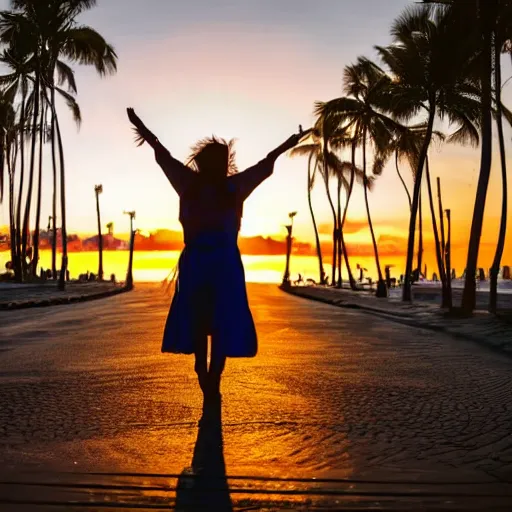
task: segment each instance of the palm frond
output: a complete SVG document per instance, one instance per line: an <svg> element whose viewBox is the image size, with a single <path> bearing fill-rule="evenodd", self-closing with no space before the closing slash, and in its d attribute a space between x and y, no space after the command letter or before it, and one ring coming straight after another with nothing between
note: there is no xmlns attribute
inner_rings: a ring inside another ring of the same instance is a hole
<svg viewBox="0 0 512 512"><path fill-rule="evenodd" d="M479 131L471 120L461 114L459 116L459 128L448 137L447 140L448 143L452 143L464 145L470 145L474 147L478 147L480 140L480 136Z"/></svg>
<svg viewBox="0 0 512 512"><path fill-rule="evenodd" d="M308 156L320 152L321 148L320 144L311 143L309 144L303 144L296 146L290 150L289 154L291 157L304 156Z"/></svg>
<svg viewBox="0 0 512 512"><path fill-rule="evenodd" d="M62 53L71 61L86 65L93 65L101 76L117 72L117 55L113 47L107 43L105 39L96 31L90 27L86 26L72 27L63 34Z"/></svg>
<svg viewBox="0 0 512 512"><path fill-rule="evenodd" d="M58 80L58 84L61 85L67 83L70 91L76 94L77 92L77 87L75 79L75 74L73 70L67 64L60 60L56 60L56 69Z"/></svg>
<svg viewBox="0 0 512 512"><path fill-rule="evenodd" d="M503 116L506 119L510 126L512 126L512 111L510 111L503 103L501 107Z"/></svg>
<svg viewBox="0 0 512 512"><path fill-rule="evenodd" d="M59 93L62 96L71 112L72 112L73 118L76 123L79 128L82 121L80 108L75 98L70 94L64 90L58 87L55 87L55 91Z"/></svg>

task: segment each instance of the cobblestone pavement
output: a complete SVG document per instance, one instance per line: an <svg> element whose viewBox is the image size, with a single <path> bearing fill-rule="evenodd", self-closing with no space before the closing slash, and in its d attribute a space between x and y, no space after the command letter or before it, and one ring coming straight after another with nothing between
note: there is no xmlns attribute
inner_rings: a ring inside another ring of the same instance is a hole
<svg viewBox="0 0 512 512"><path fill-rule="evenodd" d="M365 478L479 482L512 481L512 361L487 349L438 333L398 324L352 310L344 310L286 295L274 286L249 285L250 298L259 334L259 355L253 359L228 360L223 382L222 422L227 475L257 475L268 477ZM190 357L160 354L161 335L170 300L157 286L139 286L134 292L99 301L27 311L0 312L0 469L11 478L23 471L120 472L180 474L192 458L202 404ZM475 490L479 484L464 487Z"/></svg>
<svg viewBox="0 0 512 512"><path fill-rule="evenodd" d="M43 284L28 284L0 283L0 310L5 309L13 309L25 306L46 305L44 306L60 303L74 302L89 297L104 295L121 291L123 285L106 282L95 282L87 283L71 282L67 283L65 291L59 291L56 282L47 282Z"/></svg>
<svg viewBox="0 0 512 512"><path fill-rule="evenodd" d="M415 326L427 328L468 339L512 355L512 317L504 314L498 317L482 311L476 311L471 318L461 318L447 317L446 313L437 305L423 302L405 303L395 300L379 299L369 293L357 293L344 289L338 289L316 286L300 286L288 288L288 292L298 296L319 301L336 306L348 308L356 308L387 319Z"/></svg>

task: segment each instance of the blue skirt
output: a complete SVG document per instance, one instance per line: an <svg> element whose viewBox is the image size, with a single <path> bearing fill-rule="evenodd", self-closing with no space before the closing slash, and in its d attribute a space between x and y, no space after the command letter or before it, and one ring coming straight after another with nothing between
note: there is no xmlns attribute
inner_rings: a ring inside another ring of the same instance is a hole
<svg viewBox="0 0 512 512"><path fill-rule="evenodd" d="M211 335L218 347L226 357L254 357L257 352L257 337L254 322L249 307L246 290L244 270L236 240L208 236L186 245L179 259L175 290L163 335L162 352L181 354L194 354L196 340Z"/></svg>

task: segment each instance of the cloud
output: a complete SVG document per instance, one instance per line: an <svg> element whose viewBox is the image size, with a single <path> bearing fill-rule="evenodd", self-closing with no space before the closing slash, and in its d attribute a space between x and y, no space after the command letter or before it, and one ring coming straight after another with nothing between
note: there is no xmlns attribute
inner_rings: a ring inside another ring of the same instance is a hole
<svg viewBox="0 0 512 512"><path fill-rule="evenodd" d="M353 220L347 218L345 221L344 228L343 230L345 234L354 234L366 229L368 225L366 220L359 219ZM319 234L326 235L332 235L333 227L333 223L322 223L318 225Z"/></svg>

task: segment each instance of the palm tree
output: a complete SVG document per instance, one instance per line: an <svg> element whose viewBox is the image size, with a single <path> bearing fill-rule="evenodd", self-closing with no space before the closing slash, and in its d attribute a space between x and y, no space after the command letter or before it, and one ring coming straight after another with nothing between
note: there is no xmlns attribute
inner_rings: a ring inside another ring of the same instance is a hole
<svg viewBox="0 0 512 512"><path fill-rule="evenodd" d="M388 86L390 80L381 70L367 59L359 58L357 64L345 68L344 77L344 89L348 96L332 100L326 103L316 102L316 114L325 119L332 125L349 133L352 132L352 137L362 144L363 178L366 184L370 183L367 174L367 148L369 143L373 144L378 152L388 146L394 132L396 123L380 112L379 105L381 96ZM368 199L368 186L364 186L364 191L366 211L372 240L378 276L377 296L386 298L387 294L385 281L383 277Z"/></svg>
<svg viewBox="0 0 512 512"><path fill-rule="evenodd" d="M427 126L423 123L408 127L404 126L399 128L394 139L390 142L390 146L377 154L374 166L374 173L379 173L390 157L394 154L397 172L406 191L410 207L412 207L411 197L408 188L399 171L399 161L404 160L408 162L413 176L413 180L415 184L419 156L426 136ZM426 161L426 167L427 189L435 242L437 263L442 284L442 306L448 305L447 294L447 278L444 266L443 250L440 241L435 212L429 168L429 159L427 154ZM423 239L421 197L421 190L418 204L419 218L418 272L421 272L422 265ZM446 138L442 131L432 130L431 140L441 144Z"/></svg>
<svg viewBox="0 0 512 512"><path fill-rule="evenodd" d="M0 28L0 38L4 43L11 44L15 34L16 42L26 41L28 31L30 44L25 42L25 46L37 63L38 77L44 88L50 91L50 105L55 138L57 142L60 164L60 175L62 242L62 261L59 288L64 289L67 266L67 243L64 148L56 109L55 92L61 94L73 110L76 118L80 117L78 107L72 95L58 88L55 78L56 73L60 84L67 82L72 91L77 92L72 69L61 58L80 64L93 65L101 76L115 72L117 56L112 46L108 44L100 34L90 27L78 25L76 19L84 11L91 8L96 4L96 0L50 0L46 2L40 2L36 0L12 0L13 12L2 12L4 23Z"/></svg>
<svg viewBox="0 0 512 512"><path fill-rule="evenodd" d="M358 182L363 182L362 171L349 162L343 161L329 148L326 153L320 135L321 131L315 129L310 142L297 146L291 150L291 156L308 156L314 164L314 173L319 172L323 180L328 200L333 217L333 243L332 286L336 283L336 272L338 268L338 283L341 278L341 258L343 253L351 287L355 290L356 286L351 269L348 254L341 227L342 223L341 208L341 189L349 190L350 185L346 175L354 175ZM337 207L336 209L329 185L330 180L333 176L337 182ZM341 147L340 134L335 132L332 137L333 149ZM316 230L317 249L320 245L320 241Z"/></svg>
<svg viewBox="0 0 512 512"><path fill-rule="evenodd" d="M29 93L29 77L32 71L32 61L28 59L24 47L19 44L11 44L10 48L4 49L0 58L0 62L10 68L11 72L7 75L1 77L0 82L4 87L4 93L13 103L17 94L21 94L17 134L19 138L20 171L17 203L15 207L16 212L14 224L15 228L15 239L10 241L16 248L13 264L15 271L15 277L18 282L23 281L22 246L22 226L21 213L25 175L25 139L28 104L27 100ZM4 13L0 13L0 34L4 34L9 28L10 17Z"/></svg>
<svg viewBox="0 0 512 512"><path fill-rule="evenodd" d="M100 213L99 196L103 191L102 184L98 185L95 185L96 208L97 212L98 237L98 249L99 257L98 276L98 280L101 281L103 280L103 243L101 225Z"/></svg>
<svg viewBox="0 0 512 512"><path fill-rule="evenodd" d="M392 28L393 44L388 47L376 47L382 59L391 72L393 79L384 98L388 104L386 109L400 120L410 120L425 110L428 116L424 140L419 154L412 200L406 266L403 290L403 301L411 300L411 277L415 240L415 231L423 171L434 128L436 118L446 118L458 127L450 140L469 141L478 140L478 129L480 105L480 90L469 73L473 55L467 45L461 43L465 37L464 33L455 33L443 10L433 9L428 6L422 5L406 9L394 23Z"/></svg>
<svg viewBox="0 0 512 512"><path fill-rule="evenodd" d="M505 116L510 124L512 124L512 113L502 105L501 97L502 85L502 78L500 58L501 50L507 51L512 54L511 38L512 39L510 20L512 16L512 2L508 2L508 12L505 12L505 2L502 2L502 8L498 13L495 31L494 56L495 73L494 74L494 100L496 111L496 120L499 144L502 185L502 206L499 232L495 255L493 261L490 271L490 286L489 311L495 313L497 309L497 282L505 243L507 228L508 204L507 168L506 161L505 143L503 127L503 116Z"/></svg>
<svg viewBox="0 0 512 512"><path fill-rule="evenodd" d="M343 230L348 212L348 208L356 179L361 184L371 190L373 183L373 179L366 179L362 170L356 166L355 155L357 140L349 135L346 130L335 130L329 139L333 150L337 150L351 148L351 162L341 161L333 168L333 173L337 181L337 262L338 278L337 287L342 288L342 275L341 268L343 255L349 279L349 283L352 290L356 290L357 286L351 269L347 247L345 242ZM342 190L346 190L346 197L345 204L342 215L341 211L341 194ZM346 175L349 175L348 180Z"/></svg>
<svg viewBox="0 0 512 512"><path fill-rule="evenodd" d="M323 260L321 246L318 229L313 207L311 194L314 187L318 166L318 162L316 158L318 151L317 145L313 144L306 145L301 145L297 146L290 151L290 156L295 156L306 155L308 158L307 181L307 192L308 204L312 220L314 230L316 249L319 267L319 282L324 285L325 279L325 273L323 265Z"/></svg>
<svg viewBox="0 0 512 512"><path fill-rule="evenodd" d="M508 0L423 0L437 4L445 4L439 9L450 20L452 32L465 36L458 43L464 42L467 47L473 51L474 75L481 88L481 162L471 229L466 268L466 276L462 304L462 310L469 315L474 310L476 299L476 286L475 277L484 216L485 205L492 161L492 124L493 104L492 83L494 59L495 108L497 115L503 190L502 211L499 235L495 256L491 270L490 310L496 309L497 280L506 234L507 200L507 184L506 177L504 143L500 134L502 130L501 119L503 112L501 101L501 71L500 54L501 50L512 53L512 2Z"/></svg>

